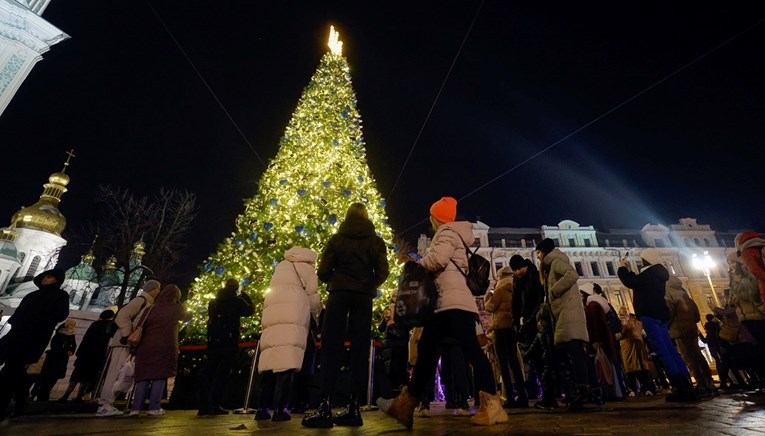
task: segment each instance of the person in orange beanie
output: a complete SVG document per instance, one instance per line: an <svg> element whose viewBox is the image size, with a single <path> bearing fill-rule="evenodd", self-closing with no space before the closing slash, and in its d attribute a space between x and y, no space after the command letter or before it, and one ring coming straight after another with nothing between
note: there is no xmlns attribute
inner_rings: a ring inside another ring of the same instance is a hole
<svg viewBox="0 0 765 436"><path fill-rule="evenodd" d="M475 331L475 321L478 315L476 302L466 282L463 272L469 264L465 246L474 239L472 225L469 221L456 221L457 201L451 197L443 197L430 207L430 221L435 231L428 253L417 262L426 270L433 273L439 294L433 317L423 324L422 336L417 344L418 361L409 384L402 389L401 394L392 399L378 398L377 404L383 412L408 428L412 428L414 409L429 383L435 375L438 358L438 345L442 338L449 336L457 339L463 354L474 369L476 386L480 391L480 408L470 421L477 425L492 425L508 421L508 417L496 392L496 386L491 366L478 341Z"/></svg>

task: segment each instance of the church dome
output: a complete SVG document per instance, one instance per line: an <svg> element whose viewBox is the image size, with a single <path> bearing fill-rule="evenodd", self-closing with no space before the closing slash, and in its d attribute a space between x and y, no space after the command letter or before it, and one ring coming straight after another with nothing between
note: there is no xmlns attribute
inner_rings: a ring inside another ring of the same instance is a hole
<svg viewBox="0 0 765 436"><path fill-rule="evenodd" d="M66 218L61 214L56 205L42 199L31 206L23 208L14 214L11 220L11 226L19 228L28 228L40 230L60 235L66 226Z"/></svg>
<svg viewBox="0 0 765 436"><path fill-rule="evenodd" d="M62 172L56 172L58 173L54 173L49 176L49 182L52 184L57 184L63 186L67 186L70 180L70 179L68 175Z"/></svg>
<svg viewBox="0 0 765 436"><path fill-rule="evenodd" d="M4 240L0 240L0 260L5 259L11 260L19 262L17 250L14 243L10 241Z"/></svg>

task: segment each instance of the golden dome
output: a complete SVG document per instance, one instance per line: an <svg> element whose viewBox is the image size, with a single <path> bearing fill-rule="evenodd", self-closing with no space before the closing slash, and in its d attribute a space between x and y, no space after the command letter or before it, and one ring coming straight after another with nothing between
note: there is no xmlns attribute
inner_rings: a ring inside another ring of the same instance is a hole
<svg viewBox="0 0 765 436"><path fill-rule="evenodd" d="M50 175L49 180L50 184L56 184L60 185L65 186L69 183L70 179L68 175L62 172L58 172Z"/></svg>
<svg viewBox="0 0 765 436"><path fill-rule="evenodd" d="M31 206L23 208L14 214L11 220L11 226L19 228L30 228L49 232L60 235L66 226L66 220L56 206L56 205L42 199Z"/></svg>

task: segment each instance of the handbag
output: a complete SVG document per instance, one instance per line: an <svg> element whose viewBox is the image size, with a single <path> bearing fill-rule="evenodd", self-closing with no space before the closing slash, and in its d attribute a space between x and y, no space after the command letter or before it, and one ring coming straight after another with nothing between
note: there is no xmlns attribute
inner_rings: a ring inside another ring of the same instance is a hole
<svg viewBox="0 0 765 436"><path fill-rule="evenodd" d="M735 327L727 324L721 324L719 332L719 338L729 343L737 343L739 338L739 327Z"/></svg>
<svg viewBox="0 0 765 436"><path fill-rule="evenodd" d="M127 341L130 348L134 350L140 344L142 337L143 326L149 314L154 306L153 305L145 310L140 319L138 324L128 337Z"/></svg>
<svg viewBox="0 0 765 436"><path fill-rule="evenodd" d="M394 307L394 320L406 326L421 326L432 317L438 297L438 293L433 275L416 262L410 261L404 265Z"/></svg>

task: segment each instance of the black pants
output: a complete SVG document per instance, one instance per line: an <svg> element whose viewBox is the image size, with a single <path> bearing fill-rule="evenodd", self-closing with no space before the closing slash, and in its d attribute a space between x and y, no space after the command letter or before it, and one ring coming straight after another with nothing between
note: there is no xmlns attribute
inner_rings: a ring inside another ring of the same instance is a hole
<svg viewBox="0 0 765 436"><path fill-rule="evenodd" d="M434 378L439 355L438 348L442 338L446 336L454 337L458 341L464 357L473 366L476 379L477 389L493 395L497 392L492 369L488 359L479 345L475 328L475 313L459 310L447 310L434 315L432 319L424 325L423 333L418 345L418 361L408 387L411 395L419 398L430 380Z"/></svg>
<svg viewBox="0 0 765 436"><path fill-rule="evenodd" d="M371 334L372 310L372 296L352 292L332 291L329 296L324 317L322 334L321 365L321 391L323 396L330 396L334 391L344 354L344 341L347 337L350 341L351 394L355 394L361 398L365 397L368 381L368 365Z"/></svg>
<svg viewBox="0 0 765 436"><path fill-rule="evenodd" d="M286 407L289 401L292 386L294 371L289 370L278 372L267 371L262 374L261 383L261 392L259 404L260 409L264 409L269 408L275 411L280 411Z"/></svg>
<svg viewBox="0 0 765 436"><path fill-rule="evenodd" d="M291 406L296 409L307 408L310 402L310 387L311 379L314 373L315 360L316 354L316 347L313 333L309 331L306 342L306 346L300 371L293 375L292 391L290 401Z"/></svg>
<svg viewBox="0 0 765 436"><path fill-rule="evenodd" d="M27 380L26 363L12 357L8 357L3 368L0 371L0 421L5 417L5 413L11 400L15 398L15 410L17 414L22 411L26 403L29 392L29 385Z"/></svg>
<svg viewBox="0 0 765 436"><path fill-rule="evenodd" d="M398 389L408 383L409 379L409 375L407 370L408 358L408 343L407 339L399 338L389 338L385 340L385 346L390 352L389 371L388 376L393 389Z"/></svg>
<svg viewBox="0 0 765 436"><path fill-rule="evenodd" d="M199 410L210 410L220 407L224 397L230 373L236 359L237 352L225 351L215 352L207 352L207 359L201 374Z"/></svg>
<svg viewBox="0 0 765 436"><path fill-rule="evenodd" d="M523 399L528 398L525 388L523 375L517 353L517 336L514 329L511 328L507 329L495 329L495 347L500 366L500 370L508 399L511 399L513 390L511 381L515 382L516 393L519 399Z"/></svg>

